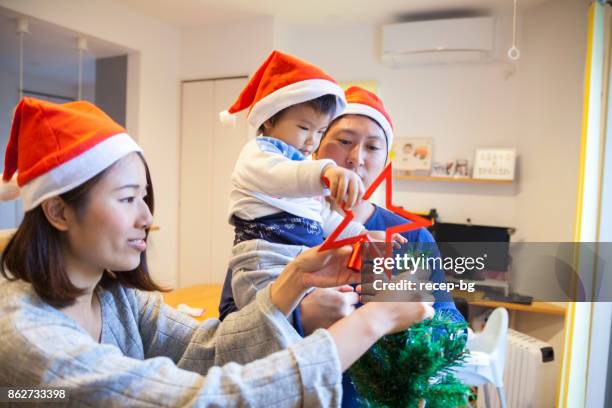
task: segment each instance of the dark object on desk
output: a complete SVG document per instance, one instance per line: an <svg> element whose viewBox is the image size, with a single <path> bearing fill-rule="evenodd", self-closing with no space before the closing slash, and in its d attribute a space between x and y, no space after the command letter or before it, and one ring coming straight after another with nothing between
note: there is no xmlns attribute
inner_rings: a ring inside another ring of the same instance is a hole
<svg viewBox="0 0 612 408"><path fill-rule="evenodd" d="M476 258L481 257L486 253L486 270L501 271L507 271L510 263L509 252L510 237L512 229L507 227L489 226L438 222L434 226L433 234L438 244L442 257L461 258L459 257ZM472 274L468 273L465 277L471 279L480 279L477 274Z"/></svg>
<svg viewBox="0 0 612 408"><path fill-rule="evenodd" d="M514 230L513 228L498 226L491 226L475 225L470 223L466 224L453 223L437 222L434 229L435 233L435 237L438 242L501 242L505 243L510 242L510 236Z"/></svg>
<svg viewBox="0 0 612 408"><path fill-rule="evenodd" d="M486 300L496 301L501 302L514 303L527 305L531 305L534 297L529 296L521 295L517 293L513 293L508 296L501 294L492 292L487 294L484 298Z"/></svg>

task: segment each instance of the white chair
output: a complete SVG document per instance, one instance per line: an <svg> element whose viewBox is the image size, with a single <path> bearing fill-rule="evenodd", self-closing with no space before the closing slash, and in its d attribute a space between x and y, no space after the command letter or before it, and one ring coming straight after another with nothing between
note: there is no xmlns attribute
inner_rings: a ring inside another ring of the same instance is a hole
<svg viewBox="0 0 612 408"><path fill-rule="evenodd" d="M503 383L503 377L505 364L508 326L508 311L503 308L496 308L491 314L482 332L475 334L468 339L467 348L471 353L462 365L454 369L454 376L468 385L479 386L489 383L496 385L500 402L501 408L506 408L506 398ZM485 402L487 408L491 407L490 400L487 389L489 387L484 387Z"/></svg>

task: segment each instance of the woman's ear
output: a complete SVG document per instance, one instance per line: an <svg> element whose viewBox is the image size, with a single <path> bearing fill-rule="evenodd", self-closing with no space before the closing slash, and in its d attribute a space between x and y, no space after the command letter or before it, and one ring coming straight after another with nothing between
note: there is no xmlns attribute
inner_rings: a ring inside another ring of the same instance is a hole
<svg viewBox="0 0 612 408"><path fill-rule="evenodd" d="M41 205L43 211L49 223L54 227L60 231L67 231L69 226L69 217L67 213L69 209L65 202L62 198L56 196L48 199L42 202Z"/></svg>

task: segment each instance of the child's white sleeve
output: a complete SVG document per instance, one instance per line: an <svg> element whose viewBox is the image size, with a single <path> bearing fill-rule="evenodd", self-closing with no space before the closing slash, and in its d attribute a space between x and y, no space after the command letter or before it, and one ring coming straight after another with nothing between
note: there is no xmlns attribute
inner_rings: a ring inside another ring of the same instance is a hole
<svg viewBox="0 0 612 408"><path fill-rule="evenodd" d="M322 210L321 212L323 232L324 236L327 237L338 227L344 218L344 216L333 210L327 200L321 197L322 205ZM366 228L360 223L352 220L341 233L337 239L343 239L359 235L366 232Z"/></svg>
<svg viewBox="0 0 612 408"><path fill-rule="evenodd" d="M270 143L255 139L247 143L240 154L232 175L232 181L236 187L254 192L260 192L272 196L287 198L302 197L314 197L326 194L327 190L321 180L321 172L326 165L335 165L334 161L330 159L293 161L282 155L278 148Z"/></svg>

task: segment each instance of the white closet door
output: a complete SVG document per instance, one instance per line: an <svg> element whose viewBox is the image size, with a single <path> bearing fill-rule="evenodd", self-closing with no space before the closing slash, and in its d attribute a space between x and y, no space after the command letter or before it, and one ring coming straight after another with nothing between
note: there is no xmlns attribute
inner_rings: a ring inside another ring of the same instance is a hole
<svg viewBox="0 0 612 408"><path fill-rule="evenodd" d="M244 112L238 115L236 128L223 127L218 118L218 113L230 107L247 83L247 78L214 80L214 110L215 114L212 163L212 190L214 194L211 198L212 211L211 228L213 235L211 242L211 282L224 282L234 238L234 228L228 224L228 206L231 187L230 177L236 161L240 152L247 140L247 127L246 116Z"/></svg>
<svg viewBox="0 0 612 408"><path fill-rule="evenodd" d="M228 202L231 172L238 155L247 138L247 127L244 115L239 115L235 128L225 128L220 125L217 113L228 108L246 84L246 78L213 80L182 83L181 150L180 169L179 252L179 286L183 287L203 283L220 283L224 280L233 241L233 231L228 222Z"/></svg>

